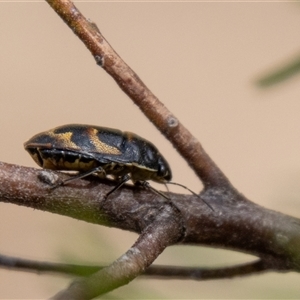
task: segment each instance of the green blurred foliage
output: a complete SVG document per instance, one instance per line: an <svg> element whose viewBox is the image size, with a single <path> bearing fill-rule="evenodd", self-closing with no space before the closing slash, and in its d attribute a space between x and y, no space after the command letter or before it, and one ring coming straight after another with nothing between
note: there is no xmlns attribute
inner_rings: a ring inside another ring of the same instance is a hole
<svg viewBox="0 0 300 300"><path fill-rule="evenodd" d="M256 83L259 87L264 88L270 87L277 84L287 80L298 74L300 71L300 55L296 55L298 56L292 59L291 59L286 63L284 65L280 66L266 75L258 79Z"/></svg>

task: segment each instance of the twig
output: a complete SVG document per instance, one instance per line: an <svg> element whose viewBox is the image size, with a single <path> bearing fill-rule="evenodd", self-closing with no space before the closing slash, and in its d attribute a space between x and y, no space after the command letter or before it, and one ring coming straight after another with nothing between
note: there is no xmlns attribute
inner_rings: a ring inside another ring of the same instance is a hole
<svg viewBox="0 0 300 300"><path fill-rule="evenodd" d="M174 207L166 205L156 217L155 221L148 226L141 234L133 246L123 255L109 266L102 269L89 277L75 281L65 290L57 294L53 299L61 299L63 300L68 299L79 300L90 299L123 285L128 283L145 270L158 256L165 248L178 240L178 234L182 234L182 228L180 220L180 213L174 214Z"/></svg>
<svg viewBox="0 0 300 300"><path fill-rule="evenodd" d="M24 259L3 255L0 254L0 266L7 269L23 271L36 273L40 274L41 273L52 273L50 272L65 274L67 275L86 276L90 275L104 268L103 266L93 266L70 264L49 262Z"/></svg>
<svg viewBox="0 0 300 300"><path fill-rule="evenodd" d="M144 277L158 278L168 280L172 279L191 280L209 280L229 278L244 276L251 274L255 274L268 271L271 271L270 266L262 260L258 260L248 263L229 267L215 268L188 267L174 266L153 265L146 269L144 273L140 275ZM0 266L8 269L19 270L36 273L47 273L51 272L64 274L68 275L85 276L91 275L106 267L104 266L96 266L60 263L42 262L32 260L28 260L15 257L0 255Z"/></svg>
<svg viewBox="0 0 300 300"><path fill-rule="evenodd" d="M110 74L123 91L127 94L146 116L169 140L200 178L206 188L213 187L223 188L225 185L227 188L231 186L227 178L204 150L199 142L179 121L158 99L147 87L137 75L120 57L113 49L106 40L95 25L86 19L74 5L70 0L46 0L55 11L73 31L80 39L90 51L97 63L109 74Z"/></svg>
<svg viewBox="0 0 300 300"><path fill-rule="evenodd" d="M211 280L238 277L255 274L272 270L269 265L262 260L256 260L256 261L244 264L234 266L218 268L208 268L186 267L176 266L172 267L168 266L152 266L146 270L146 272L142 275L149 276L158 277L162 279L178 279L185 280L189 279L201 281L206 280Z"/></svg>

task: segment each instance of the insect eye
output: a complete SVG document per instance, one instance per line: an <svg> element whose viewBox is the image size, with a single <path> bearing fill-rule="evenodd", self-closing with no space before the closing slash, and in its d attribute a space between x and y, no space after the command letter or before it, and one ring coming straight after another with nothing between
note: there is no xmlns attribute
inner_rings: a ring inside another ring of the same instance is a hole
<svg viewBox="0 0 300 300"><path fill-rule="evenodd" d="M170 173L169 172L167 167L166 169L166 166L162 163L160 161L158 168L157 175L162 178L163 178L168 181L171 179Z"/></svg>
<svg viewBox="0 0 300 300"><path fill-rule="evenodd" d="M172 177L171 171L169 167L167 162L161 157L159 157L158 160L157 172L157 176L159 177L165 181L170 181Z"/></svg>
<svg viewBox="0 0 300 300"><path fill-rule="evenodd" d="M159 175L157 176L164 177L166 174L165 175L166 171L166 170L164 165L160 164L159 163L157 174Z"/></svg>

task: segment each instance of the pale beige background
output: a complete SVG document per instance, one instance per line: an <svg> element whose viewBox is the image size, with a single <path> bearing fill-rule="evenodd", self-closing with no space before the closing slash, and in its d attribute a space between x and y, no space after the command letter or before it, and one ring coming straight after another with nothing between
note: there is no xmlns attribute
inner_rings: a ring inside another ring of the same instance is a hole
<svg viewBox="0 0 300 300"><path fill-rule="evenodd" d="M155 93L196 136L237 188L256 203L300 218L300 76L268 91L259 91L252 82L264 72L287 58L300 52L300 5L296 3L227 3L76 3L80 10L97 24L104 35L117 51ZM197 179L177 153L122 92L108 75L99 68L81 43L46 3L0 3L0 67L0 87L1 107L0 111L1 161L30 166L36 166L23 148L23 142L38 132L67 123L87 123L112 127L132 131L153 141L168 159L173 169L174 180L198 191L200 187ZM88 224L68 218L7 204L0 203L0 253L38 260L107 263L119 257L137 238L135 234ZM127 298L296 298L300 297L299 274L269 274L238 279L203 282L181 281L137 280L112 295ZM69 281L67 277L31 274L12 271L0 270L0 299L20 299L47 298L66 286ZM249 261L251 257L233 252L181 246L168 249L158 258L157 263L183 264L202 266L219 266Z"/></svg>

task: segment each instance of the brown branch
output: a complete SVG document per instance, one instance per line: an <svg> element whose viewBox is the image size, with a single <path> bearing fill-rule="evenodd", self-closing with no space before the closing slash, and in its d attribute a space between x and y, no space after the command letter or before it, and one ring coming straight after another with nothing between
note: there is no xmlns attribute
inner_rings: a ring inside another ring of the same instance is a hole
<svg viewBox="0 0 300 300"><path fill-rule="evenodd" d="M104 181L100 182L94 177L84 180L76 180L68 185L52 189L51 183L69 178L67 174L37 169L18 166L0 162L0 201L20 205L67 216L92 223L129 230L139 233L151 224L162 208L170 205L165 200L158 196L141 188L135 189L131 186L126 186L122 191L124 192L116 191L109 199L105 200L105 196L115 184L115 182Z"/></svg>
<svg viewBox="0 0 300 300"><path fill-rule="evenodd" d="M52 190L47 182L55 178L59 180L66 179L68 175L56 172L23 167L4 163L0 163L0 201L15 204L64 215L89 222L141 233L154 222L161 212L174 204L176 207L173 218L177 218L178 209L180 213L180 225L185 235L178 234L176 242L184 244L204 245L229 249L233 249L261 257L274 270L300 270L300 220L259 206L239 195L234 193L215 193L214 190L204 192L201 196L214 207L214 211L210 210L200 199L192 195L168 194L173 202L167 202L162 197L142 188L126 186L115 192L106 202L103 196L110 190L114 182L103 182L93 178L77 180L66 186Z"/></svg>
<svg viewBox="0 0 300 300"><path fill-rule="evenodd" d="M226 177L204 150L199 142L179 121L158 99L147 87L138 76L121 58L112 48L100 32L97 27L86 19L74 5L70 0L46 0L55 11L73 31L80 39L90 51L98 64L113 78L123 91L127 94L146 116L166 137L188 163L202 181L205 187L230 187L230 183Z"/></svg>
<svg viewBox="0 0 300 300"><path fill-rule="evenodd" d="M188 267L176 266L151 265L141 276L145 277L165 279L196 280L200 281L207 280L230 278L244 276L252 274L255 274L272 270L269 265L262 260L258 260L253 262L229 267L215 268ZM43 262L8 256L0 255L0 266L6 269L31 272L40 274L43 273L58 273L68 275L85 276L89 276L106 267L107 266L96 266L48 262L42 261Z"/></svg>
<svg viewBox="0 0 300 300"><path fill-rule="evenodd" d="M145 228L133 246L123 255L109 266L102 269L89 277L75 281L65 290L58 293L53 299L61 299L63 300L68 299L79 300L90 299L123 285L128 283L143 272L158 256L166 247L177 241L182 229L180 218L180 214L177 210L177 214L174 213L174 206L165 206L156 217L154 222Z"/></svg>
<svg viewBox="0 0 300 300"><path fill-rule="evenodd" d="M127 283L143 272L166 247L177 242L182 238L184 229L181 222L180 212L171 202L167 202L161 197L152 194L153 202L147 203L143 197L138 198L142 189L137 192L133 189L128 187L125 189L128 193L126 197L117 191L113 194L118 197L105 199L104 195L110 190L113 183L99 184L98 180L76 180L69 185L53 189L49 184L67 177L67 174L58 174L44 170L39 170L12 165L0 163L0 201L22 205L60 214L95 223L122 228L140 233L138 240L132 248L118 260L111 265L83 280L74 282L67 290L57 295L54 299L90 299ZM140 201L144 202L141 207Z"/></svg>

